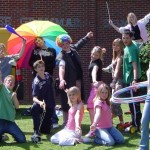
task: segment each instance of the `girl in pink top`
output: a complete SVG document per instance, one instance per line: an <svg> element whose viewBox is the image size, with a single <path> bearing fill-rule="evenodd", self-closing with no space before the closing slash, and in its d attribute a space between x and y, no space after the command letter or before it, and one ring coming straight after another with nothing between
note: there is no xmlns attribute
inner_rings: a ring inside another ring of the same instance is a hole
<svg viewBox="0 0 150 150"><path fill-rule="evenodd" d="M81 129L81 122L83 118L84 112L84 107L83 103L81 99L81 95L80 91L78 87L75 86L70 88L67 91L68 102L70 106L68 117L68 120L65 128L60 131L52 136L51 138L51 142L57 144L61 145L62 146L69 146L74 145L80 141L81 141L82 130Z"/></svg>
<svg viewBox="0 0 150 150"><path fill-rule="evenodd" d="M110 95L110 92L109 87L105 84L101 84L98 88L98 90L95 98L94 99L94 107L95 113L94 120L91 126L90 127L91 132L95 132L95 135L94 142L101 145L106 145L111 146L115 144L122 144L125 142L124 139L123 135L121 134L119 130L117 130L114 126L113 128L112 121L110 105L110 101L109 101L111 93Z"/></svg>

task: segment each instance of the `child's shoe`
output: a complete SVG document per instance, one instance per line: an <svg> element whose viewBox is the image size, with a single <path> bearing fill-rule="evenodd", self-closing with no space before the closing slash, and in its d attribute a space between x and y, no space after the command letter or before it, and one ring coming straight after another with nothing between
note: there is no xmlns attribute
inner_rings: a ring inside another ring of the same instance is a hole
<svg viewBox="0 0 150 150"><path fill-rule="evenodd" d="M41 135L36 132L35 131L31 138L31 140L33 143L37 143L36 144L41 142Z"/></svg>
<svg viewBox="0 0 150 150"><path fill-rule="evenodd" d="M52 126L53 130L54 129L59 127L58 123L53 123Z"/></svg>
<svg viewBox="0 0 150 150"><path fill-rule="evenodd" d="M95 133L90 131L84 136L89 138L95 136Z"/></svg>
<svg viewBox="0 0 150 150"><path fill-rule="evenodd" d="M84 137L83 139L82 137L83 143L90 143L94 142L94 139L88 137Z"/></svg>

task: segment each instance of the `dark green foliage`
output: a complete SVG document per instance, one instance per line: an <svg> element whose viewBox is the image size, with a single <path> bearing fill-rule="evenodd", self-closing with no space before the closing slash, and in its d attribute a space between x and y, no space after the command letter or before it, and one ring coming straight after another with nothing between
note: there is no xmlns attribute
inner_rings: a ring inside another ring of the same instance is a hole
<svg viewBox="0 0 150 150"><path fill-rule="evenodd" d="M150 41L149 41L146 43L141 47L140 53L139 57L140 55L140 59L141 65L142 75L141 80L143 81L147 80L146 72L149 67L150 55ZM150 34L150 31L149 32Z"/></svg>

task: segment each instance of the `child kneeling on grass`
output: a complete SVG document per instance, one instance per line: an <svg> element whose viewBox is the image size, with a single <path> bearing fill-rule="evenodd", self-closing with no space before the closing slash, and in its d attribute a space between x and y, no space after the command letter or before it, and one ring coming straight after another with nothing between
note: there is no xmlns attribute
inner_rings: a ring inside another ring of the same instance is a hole
<svg viewBox="0 0 150 150"><path fill-rule="evenodd" d="M81 122L83 118L84 112L84 107L83 103L81 99L81 94L79 88L75 86L74 86L70 88L69 89L67 92L68 102L70 106L68 117L68 120L65 128L60 131L52 136L50 140L51 140L52 143L61 145L62 146L68 146L75 145L77 143L82 141L81 137L82 133L81 126Z"/></svg>
<svg viewBox="0 0 150 150"><path fill-rule="evenodd" d="M110 100L110 92L109 87L105 84L101 84L98 88L96 96L94 99L94 109L95 113L93 122L91 126L90 127L90 131L94 133L95 134L95 138L92 140L96 143L102 145L106 145L111 146L115 144L123 144L125 141L123 136L120 131L113 127L112 122L111 112L110 103L109 98ZM91 142L90 139L89 141Z"/></svg>
<svg viewBox="0 0 150 150"><path fill-rule="evenodd" d="M26 142L26 139L24 134L20 129L15 122L15 118L16 112L15 108L18 109L19 107L19 103L17 97L16 92L13 92L13 88L15 84L15 80L14 76L10 75L6 76L4 80L4 83L2 83L2 74L0 70L0 143L2 140L2 136L4 133L8 133L13 136L15 140L19 143L23 143Z"/></svg>

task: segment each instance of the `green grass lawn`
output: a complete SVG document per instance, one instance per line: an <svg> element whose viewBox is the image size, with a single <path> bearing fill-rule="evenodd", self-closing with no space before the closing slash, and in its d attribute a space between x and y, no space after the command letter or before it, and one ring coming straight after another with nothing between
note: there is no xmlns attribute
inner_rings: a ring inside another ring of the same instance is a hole
<svg viewBox="0 0 150 150"><path fill-rule="evenodd" d="M134 150L138 148L138 144L140 139L140 133L131 134L129 133L123 133L125 140L126 141L124 145L107 146L103 146L97 145L93 143L87 144L79 144L75 146L68 146L60 147L62 146L52 144L49 140L51 136L59 130L61 130L61 127L56 130L57 129L53 129L51 132L50 136L42 135L42 142L39 144L35 144L31 142L31 137L33 133L33 126L31 116L21 116L21 111L22 113L25 109L26 108L30 107L26 105L21 105L19 110L17 113L16 121L17 123L23 131L24 132L27 139L27 143L21 144L16 143L10 135L8 135L9 137L9 141L7 141L4 143L0 143L0 149L3 150L46 150L73 150L77 149L82 150L109 150L113 149L120 150ZM83 135L85 135L89 130L89 122L90 124L88 112L85 112L84 119L82 123ZM126 104L122 104L123 111L128 111L128 105ZM124 118L125 122L130 121L130 115L124 115ZM115 127L118 123L118 118L115 118L113 122ZM59 124L62 124L62 117L59 117ZM142 103L142 107L143 109L143 105ZM61 135L64 136L66 135Z"/></svg>

